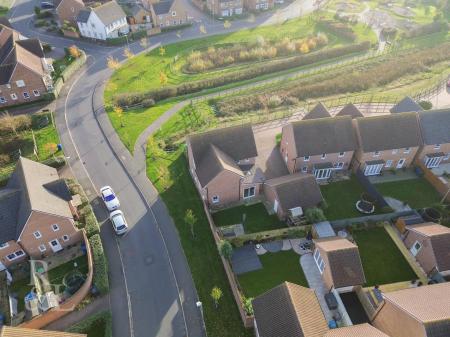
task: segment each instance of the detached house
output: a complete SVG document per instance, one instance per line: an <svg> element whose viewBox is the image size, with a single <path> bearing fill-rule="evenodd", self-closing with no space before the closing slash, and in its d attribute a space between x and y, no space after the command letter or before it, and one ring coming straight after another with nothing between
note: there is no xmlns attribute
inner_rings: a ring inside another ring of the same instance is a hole
<svg viewBox="0 0 450 337"><path fill-rule="evenodd" d="M155 17L155 26L164 27L170 27L185 24L189 22L188 16L184 6L180 0L163 0L152 5Z"/></svg>
<svg viewBox="0 0 450 337"><path fill-rule="evenodd" d="M391 337L446 337L450 336L450 282L431 285L429 285L386 293L382 294L384 299L376 313L372 323L377 328L386 334Z"/></svg>
<svg viewBox="0 0 450 337"><path fill-rule="evenodd" d="M355 118L355 126L358 143L358 149L355 154L354 165L355 169L361 169L363 173L367 176L380 174L383 170L398 169L410 166L421 144L421 137L418 123L416 113L400 113L395 114L371 117L359 118Z"/></svg>
<svg viewBox="0 0 450 337"><path fill-rule="evenodd" d="M51 67L47 62L39 39L28 39L22 36L8 25L0 24L0 108L26 103L42 99L42 95L53 90L53 84L51 76Z"/></svg>
<svg viewBox="0 0 450 337"><path fill-rule="evenodd" d="M354 286L362 285L366 282L358 248L355 244L344 238L338 237L329 237L331 238L315 239L314 241L315 247L313 256L320 273L321 273L325 286L329 290L334 288L338 290L352 290Z"/></svg>
<svg viewBox="0 0 450 337"><path fill-rule="evenodd" d="M422 136L422 146L419 152L418 159L422 162L429 168L436 168L442 163L450 163L450 109L442 110L426 111L418 113L418 118Z"/></svg>
<svg viewBox="0 0 450 337"><path fill-rule="evenodd" d="M118 4L113 0L94 8L83 9L79 13L77 19L77 23L81 36L88 38L92 38L100 40L104 40L112 38L116 38L129 32L129 27L126 18L126 14Z"/></svg>
<svg viewBox="0 0 450 337"><path fill-rule="evenodd" d="M320 118L309 120L303 120L291 123L282 128L282 137L280 145L280 151L290 173L300 172L305 173L312 173L318 180L331 178L332 172L346 170L349 168L356 146L356 140L350 116L343 117L336 117Z"/></svg>
<svg viewBox="0 0 450 337"><path fill-rule="evenodd" d="M254 167L257 151L253 131L250 125L244 125L218 129L202 133L191 135L186 139L190 172L203 198L210 207L219 207L245 199L249 199L258 195L263 179L262 174Z"/></svg>
<svg viewBox="0 0 450 337"><path fill-rule="evenodd" d="M427 274L436 271L446 274L450 274L450 228L434 223L424 223L405 227L407 230L404 240L405 245L416 259Z"/></svg>
<svg viewBox="0 0 450 337"><path fill-rule="evenodd" d="M16 168L8 182L6 187L0 190L0 268L4 268L18 262L24 261L27 255L32 259L41 259L57 253L81 241L83 235L74 225L73 213L74 209L71 204L71 195L64 180L59 177L56 169L21 157L18 162Z"/></svg>
<svg viewBox="0 0 450 337"><path fill-rule="evenodd" d="M245 8L249 11L254 11L252 12L258 11L262 11L270 9L274 7L275 1L273 0L247 0L244 2Z"/></svg>
<svg viewBox="0 0 450 337"><path fill-rule="evenodd" d="M54 0L54 4L56 13L58 17L61 26L65 23L69 23L72 27L77 27L77 18L80 11L85 8L85 6L82 0Z"/></svg>

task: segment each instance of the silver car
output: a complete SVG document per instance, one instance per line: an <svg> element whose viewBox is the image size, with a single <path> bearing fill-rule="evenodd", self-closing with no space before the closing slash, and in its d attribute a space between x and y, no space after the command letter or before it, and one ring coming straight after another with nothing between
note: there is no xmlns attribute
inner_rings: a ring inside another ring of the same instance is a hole
<svg viewBox="0 0 450 337"><path fill-rule="evenodd" d="M110 213L110 218L113 228L117 235L122 235L126 233L128 229L128 225L125 219L123 212L121 210L117 210Z"/></svg>

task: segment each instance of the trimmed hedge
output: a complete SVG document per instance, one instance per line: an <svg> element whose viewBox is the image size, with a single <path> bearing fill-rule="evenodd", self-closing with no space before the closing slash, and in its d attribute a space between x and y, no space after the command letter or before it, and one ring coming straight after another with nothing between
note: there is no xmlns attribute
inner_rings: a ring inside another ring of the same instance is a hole
<svg viewBox="0 0 450 337"><path fill-rule="evenodd" d="M81 214L80 220L78 223L78 227L80 228L84 228L86 232L86 234L88 238L96 234L100 234L100 227L94 213L91 205L90 204L86 204L80 211L80 216Z"/></svg>
<svg viewBox="0 0 450 337"><path fill-rule="evenodd" d="M102 243L99 234L95 234L88 239L92 250L94 268L93 279L94 284L101 294L105 294L109 292L108 267L106 256L105 256Z"/></svg>
<svg viewBox="0 0 450 337"><path fill-rule="evenodd" d="M449 26L447 22L439 21L437 21L432 23L423 25L413 29L407 31L403 34L404 38L411 38L418 37L430 34L449 30Z"/></svg>
<svg viewBox="0 0 450 337"><path fill-rule="evenodd" d="M112 337L112 316L110 311L102 311L91 316L85 319L70 327L66 332L77 333L83 333L85 334L91 332L95 328L102 325L104 326L104 333L103 337Z"/></svg>
<svg viewBox="0 0 450 337"><path fill-rule="evenodd" d="M219 77L212 78L184 83L176 86L171 86L141 93L128 93L120 94L115 97L115 104L124 107L131 105L139 104L146 99L151 99L157 102L165 99L184 95L198 92L207 89L222 86L231 83L250 79L267 74L287 70L293 68L312 64L330 59L336 58L355 53L363 52L370 49L370 43L366 41L361 43L348 46L329 49L285 59L273 61L259 66L248 67L247 69L229 73Z"/></svg>

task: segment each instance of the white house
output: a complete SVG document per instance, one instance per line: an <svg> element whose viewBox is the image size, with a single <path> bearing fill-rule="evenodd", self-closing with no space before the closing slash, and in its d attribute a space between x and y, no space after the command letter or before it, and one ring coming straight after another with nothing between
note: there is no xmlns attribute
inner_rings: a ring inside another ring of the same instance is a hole
<svg viewBox="0 0 450 337"><path fill-rule="evenodd" d="M93 38L101 40L105 40L111 38L116 38L129 32L129 27L126 18L126 14L118 4L114 0L93 8L89 8L85 10L81 10L77 18L77 23L81 36L89 38Z"/></svg>

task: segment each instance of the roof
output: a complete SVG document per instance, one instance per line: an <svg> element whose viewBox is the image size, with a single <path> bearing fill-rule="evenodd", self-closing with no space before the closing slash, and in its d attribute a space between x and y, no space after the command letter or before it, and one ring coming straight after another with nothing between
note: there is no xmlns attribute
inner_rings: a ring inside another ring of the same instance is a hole
<svg viewBox="0 0 450 337"><path fill-rule="evenodd" d="M330 270L333 283L335 288L339 288L348 286L361 285L366 282L364 273L358 249L358 247L347 239L339 237L333 237L329 238L326 238L314 240L316 247L320 248L326 255L328 262L328 267Z"/></svg>
<svg viewBox="0 0 450 337"><path fill-rule="evenodd" d="M413 147L419 146L421 142L420 132L418 123L416 113L400 113L402 114L386 115L360 118L356 118L358 131L359 130L360 144L364 152L369 152L386 150Z"/></svg>
<svg viewBox="0 0 450 337"><path fill-rule="evenodd" d="M421 129L423 142L428 145L450 143L450 109L446 109L444 110L437 110L420 112L418 115L419 119L419 124Z"/></svg>
<svg viewBox="0 0 450 337"><path fill-rule="evenodd" d="M323 221L315 224L313 224L313 228L319 238L332 237L336 236L336 234L334 230L329 221Z"/></svg>
<svg viewBox="0 0 450 337"><path fill-rule="evenodd" d="M391 113L415 112L423 111L423 108L410 97L408 95L393 107L390 110Z"/></svg>
<svg viewBox="0 0 450 337"><path fill-rule="evenodd" d="M398 217L400 218L397 220L402 220L405 224L406 225L410 225L419 224L423 223L423 220L421 216L417 214L413 215Z"/></svg>
<svg viewBox="0 0 450 337"><path fill-rule="evenodd" d="M55 7L55 11L64 1L70 1L82 4L84 8L84 4L82 0L53 0L53 3Z"/></svg>
<svg viewBox="0 0 450 337"><path fill-rule="evenodd" d="M324 337L389 337L389 336L367 323L363 323L365 324L360 324L351 326L338 328L336 329L332 329L325 333Z"/></svg>
<svg viewBox="0 0 450 337"><path fill-rule="evenodd" d="M331 115L328 110L324 104L320 102L309 112L304 116L302 120L306 120L317 119L322 118L331 117Z"/></svg>
<svg viewBox="0 0 450 337"><path fill-rule="evenodd" d="M4 242L18 239L32 211L36 211L72 219L72 215L68 203L71 198L65 182L59 178L57 171L53 168L22 157L18 161L16 168L8 182L6 188L0 190L0 199L5 200L0 205L2 231L0 231L0 242ZM10 205L8 209L6 204Z"/></svg>
<svg viewBox="0 0 450 337"><path fill-rule="evenodd" d="M296 157L315 155L326 153L336 153L356 150L356 139L352 124L352 120L348 115L343 117L327 118L322 118L318 119L294 122L285 127L292 127L296 150Z"/></svg>
<svg viewBox="0 0 450 337"><path fill-rule="evenodd" d="M134 17L140 13L142 11L146 13L148 13L148 11L141 5L137 4L133 4L128 7L129 14L133 16Z"/></svg>
<svg viewBox="0 0 450 337"><path fill-rule="evenodd" d="M162 1L154 3L153 6L154 11L156 15L160 15L167 14L170 10L174 1L175 0L165 0L167 1Z"/></svg>
<svg viewBox="0 0 450 337"><path fill-rule="evenodd" d="M53 331L33 329L14 327L7 326L3 326L1 330L0 337L25 337L23 336L30 337L87 337L87 335L83 334L64 332Z"/></svg>
<svg viewBox="0 0 450 337"><path fill-rule="evenodd" d="M90 8L86 8L88 9L83 9L79 11L76 21L78 22L87 23L88 20L91 12L93 10Z"/></svg>
<svg viewBox="0 0 450 337"><path fill-rule="evenodd" d="M349 103L340 110L340 112L335 115L335 117L342 116L349 116L353 119L359 117L364 117L364 116L361 112L353 103Z"/></svg>
<svg viewBox="0 0 450 337"><path fill-rule="evenodd" d="M10 22L7 17L0 17L0 25L2 25L12 29L13 28Z"/></svg>
<svg viewBox="0 0 450 337"><path fill-rule="evenodd" d="M422 323L441 321L447 321L447 328L450 329L450 282L405 289L393 292L383 293L383 295L386 301L398 307L412 316Z"/></svg>
<svg viewBox="0 0 450 337"><path fill-rule="evenodd" d="M35 38L29 38L31 39L19 40L15 42L19 45L20 45L27 50L40 58L44 58L45 56L42 46L39 40Z"/></svg>
<svg viewBox="0 0 450 337"><path fill-rule="evenodd" d="M265 181L265 184L272 187L276 192L278 201L283 210L286 211L293 208L298 207L306 208L315 207L323 200L321 192L314 176L309 174L297 173L296 174L288 175Z"/></svg>
<svg viewBox="0 0 450 337"><path fill-rule="evenodd" d="M255 298L252 302L258 331L260 337L322 337L328 329L326 321L314 290L310 289L288 282L284 283Z"/></svg>
<svg viewBox="0 0 450 337"><path fill-rule="evenodd" d="M114 22L118 20L126 17L126 15L122 8L118 5L116 1L112 0L92 9L92 10L99 18L105 26L107 26Z"/></svg>

